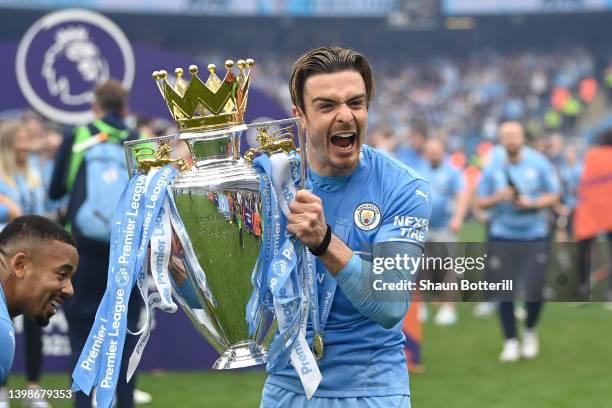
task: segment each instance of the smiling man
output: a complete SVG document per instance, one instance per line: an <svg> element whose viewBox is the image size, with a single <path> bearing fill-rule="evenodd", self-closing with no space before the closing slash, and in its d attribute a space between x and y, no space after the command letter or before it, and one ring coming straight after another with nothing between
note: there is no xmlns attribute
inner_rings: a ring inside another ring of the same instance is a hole
<svg viewBox="0 0 612 408"><path fill-rule="evenodd" d="M311 191L300 190L291 206L287 229L317 256L317 287L319 310L310 316L306 338L314 349L323 378L314 396L308 402L295 369L291 365L269 375L263 390L261 407L410 407L410 395L401 324L410 303L410 291L376 291L378 281L397 284L414 280L416 272L395 265L374 274L372 267L372 258L420 257L422 253L431 211L429 184L405 165L363 144L367 129L368 109L375 89L371 68L366 58L357 52L337 47L326 47L310 51L297 60L293 68L290 84L294 115L301 117L300 125L306 133Z"/></svg>
<svg viewBox="0 0 612 408"><path fill-rule="evenodd" d="M16 218L0 232L0 385L9 372L14 358L15 332L11 319L21 314L35 321L42 326L46 326L51 318L67 298L74 295L71 278L76 269L78 257L75 241L63 227L41 216L29 215Z"/></svg>

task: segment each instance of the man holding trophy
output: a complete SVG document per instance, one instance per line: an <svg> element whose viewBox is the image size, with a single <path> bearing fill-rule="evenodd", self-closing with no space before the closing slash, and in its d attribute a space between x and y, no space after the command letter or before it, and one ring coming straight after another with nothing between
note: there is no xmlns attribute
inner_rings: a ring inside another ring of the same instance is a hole
<svg viewBox="0 0 612 408"><path fill-rule="evenodd" d="M400 163L363 144L366 133L369 105L373 96L374 86L370 65L364 56L354 51L335 47L314 49L299 58L293 67L290 85L294 116L300 116L300 124L307 136L309 169L312 191L300 190L290 207L287 230L317 256L319 318L309 322L306 338L313 344L323 379L314 395L308 402L295 371L290 367L270 374L263 389L261 407L410 407L407 367L403 351L404 337L401 330L401 323L410 303L410 291L376 291L371 261L378 258L421 257L431 209L429 186L419 175ZM393 267L378 275L386 282L414 281L416 272ZM367 260L367 251L374 259Z"/></svg>
<svg viewBox="0 0 612 408"><path fill-rule="evenodd" d="M151 314L156 307L172 314L180 306L200 333L220 354L213 369L233 369L266 363L270 375L263 392L261 406L333 406L350 403L365 406L410 406L409 389L401 325L410 301L410 291L403 285L415 279L417 271L394 264L394 260L421 257L431 211L429 185L412 170L363 144L374 85L369 64L361 54L340 48L320 48L307 53L295 64L291 81L295 118L245 125L244 120L253 60L225 61L226 76L218 77L215 64L208 65L208 80L195 64L189 67L189 83L182 68L176 68L173 77L164 69L152 75L179 129L179 134L125 143L128 166L132 177L114 214L107 287L89 337L73 373L74 389L89 393L96 388L98 408L110 408L118 379L117 361L121 361L126 334L127 296L137 286L147 308L148 317L127 367L128 379L137 367L150 334ZM240 156L240 136L249 129L257 131L259 146ZM174 158L172 143L186 142L191 156L189 160ZM149 294L146 275L149 268L157 291ZM295 130L300 140L299 155L292 139Z"/></svg>

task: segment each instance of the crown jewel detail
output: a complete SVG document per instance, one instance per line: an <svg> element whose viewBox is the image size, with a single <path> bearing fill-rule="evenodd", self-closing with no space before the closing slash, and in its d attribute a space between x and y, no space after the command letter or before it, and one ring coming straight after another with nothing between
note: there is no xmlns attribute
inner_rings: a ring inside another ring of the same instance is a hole
<svg viewBox="0 0 612 408"><path fill-rule="evenodd" d="M210 76L204 83L199 76L199 69L195 64L188 67L191 78L189 82L185 81L183 68L176 68L174 74L175 78L172 85L165 70L155 71L152 75L180 131L185 132L202 131L220 127L232 126L244 123L244 115L246 108L250 78L250 73L255 61L251 59L237 61L239 73L235 75L233 71L234 62L230 60L225 61L226 75L222 80L216 75L216 67L213 63L206 66Z"/></svg>

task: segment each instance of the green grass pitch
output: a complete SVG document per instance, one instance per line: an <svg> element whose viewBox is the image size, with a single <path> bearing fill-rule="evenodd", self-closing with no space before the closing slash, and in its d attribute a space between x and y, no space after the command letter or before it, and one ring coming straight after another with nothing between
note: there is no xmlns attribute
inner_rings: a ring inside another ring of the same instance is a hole
<svg viewBox="0 0 612 408"><path fill-rule="evenodd" d="M503 344L498 319L494 316L483 319L473 317L471 313L474 303L459 304L459 323L450 327L438 327L429 322L424 325L423 358L425 369L423 373L410 375L412 407L419 408L598 408L612 407L612 311L607 311L601 303L580 307L567 303L549 303L544 306L540 323L541 353L537 359L504 366L496 360ZM184 408L215 407L243 408L258 407L265 374L262 370L247 370L232 372L212 372L204 370L200 372L166 372L142 373L139 378L139 388L151 393L155 401L146 407L157 408L177 407ZM65 389L69 387L67 374L45 374L43 378L43 386L48 389ZM26 386L23 376L14 375L10 378L9 388L22 389ZM72 407L69 401L53 400L53 408ZM468 225L471 237L478 235L478 229ZM21 401L12 401L12 407L21 407Z"/></svg>

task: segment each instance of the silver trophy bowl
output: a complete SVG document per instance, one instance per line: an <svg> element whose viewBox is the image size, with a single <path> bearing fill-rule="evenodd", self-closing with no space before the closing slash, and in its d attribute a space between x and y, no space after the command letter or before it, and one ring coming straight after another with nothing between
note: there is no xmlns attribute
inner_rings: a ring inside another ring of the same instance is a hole
<svg viewBox="0 0 612 408"><path fill-rule="evenodd" d="M277 328L273 313L256 304L257 325L254 333L250 335L246 318L247 306L253 290L252 277L257 274L257 261L264 238L265 225L261 213L260 179L249 162L240 156L240 140L243 133L272 129L290 129L284 133L297 134L303 144L297 118L237 126L199 133L191 132L134 141L125 143L128 166L131 176L138 169L143 170L173 162L184 165L191 161L191 169L185 167L169 186L185 230L182 234L173 229L173 244L169 270L174 289L174 296L195 327L220 355L212 369L231 369L267 363L267 350ZM172 145L187 143L190 157L186 160L168 156ZM256 150L252 149L246 156L251 160ZM261 146L262 151L273 152Z"/></svg>

